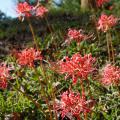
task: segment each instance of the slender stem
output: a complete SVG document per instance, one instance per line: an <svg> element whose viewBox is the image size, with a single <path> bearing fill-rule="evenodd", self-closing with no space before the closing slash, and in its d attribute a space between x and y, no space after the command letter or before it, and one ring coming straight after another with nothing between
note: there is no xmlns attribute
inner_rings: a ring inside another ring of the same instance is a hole
<svg viewBox="0 0 120 120"><path fill-rule="evenodd" d="M85 120L87 120L87 113L85 113L84 116Z"/></svg>
<svg viewBox="0 0 120 120"><path fill-rule="evenodd" d="M110 62L110 56L111 58L110 52L109 39L109 34L107 32L106 34L107 46L108 54L108 58Z"/></svg>
<svg viewBox="0 0 120 120"><path fill-rule="evenodd" d="M52 120L52 114L51 107L49 103L49 101L46 94L45 93L43 86L40 80L41 85L45 98L46 103L48 107L48 109L50 113L50 120Z"/></svg>
<svg viewBox="0 0 120 120"><path fill-rule="evenodd" d="M34 44L36 47L38 51L39 49L35 35L35 33L31 23L29 18L27 19L28 21L29 27L31 31L33 38Z"/></svg>
<svg viewBox="0 0 120 120"><path fill-rule="evenodd" d="M85 80L87 80L88 86L87 85L88 89L88 94L91 98L92 97L90 87L90 82L88 78Z"/></svg>
<svg viewBox="0 0 120 120"><path fill-rule="evenodd" d="M76 116L76 118L77 120L81 120L80 117L81 116Z"/></svg>
<svg viewBox="0 0 120 120"><path fill-rule="evenodd" d="M115 63L115 59L114 48L113 47L111 34L109 31L109 38L111 49L112 54L113 64Z"/></svg>
<svg viewBox="0 0 120 120"><path fill-rule="evenodd" d="M49 105L49 101L44 90L44 88L43 88L43 91L45 95L45 98L46 98L46 103L47 103L50 114L50 120L52 120L52 110L51 110L51 106ZM42 63L41 63L41 67L44 75L46 84L48 79L46 78L45 72ZM41 81L40 82L41 82ZM41 83L42 84L42 83ZM42 86L43 87L43 86Z"/></svg>
<svg viewBox="0 0 120 120"><path fill-rule="evenodd" d="M56 89L52 88L52 94L53 100L53 104L55 104L55 97L56 99L54 91ZM57 114L55 110L54 114L55 112L55 120L59 120L57 118Z"/></svg>
<svg viewBox="0 0 120 120"><path fill-rule="evenodd" d="M100 37L98 29L96 28L97 35L98 41L98 45L100 45Z"/></svg>
<svg viewBox="0 0 120 120"><path fill-rule="evenodd" d="M85 96L86 98L85 94L85 91L83 81L83 79L80 80L80 81L82 92L82 97L85 97L82 99L86 99ZM84 119L87 120L87 113L84 113Z"/></svg>
<svg viewBox="0 0 120 120"><path fill-rule="evenodd" d="M97 27L97 23L95 11L93 9L93 13L92 17L93 23L95 26L95 28L98 40L98 45L100 45L100 37L99 32ZM92 6L91 5L91 7L92 7Z"/></svg>
<svg viewBox="0 0 120 120"><path fill-rule="evenodd" d="M44 90L44 87L42 82L39 78L39 76L36 69L34 67L34 70L36 74L37 76L38 74L38 79L41 86L41 89L45 97L45 100L48 107L48 109L50 113L50 120L52 120L52 112L50 104L49 106L49 101L46 94ZM45 78L46 74L45 76L44 72L42 65L42 62L41 64L41 68L43 72Z"/></svg>
<svg viewBox="0 0 120 120"><path fill-rule="evenodd" d="M80 81L81 88L82 92L81 90L82 96L84 92L85 92L83 82L82 78Z"/></svg>
<svg viewBox="0 0 120 120"><path fill-rule="evenodd" d="M80 49L80 43L77 43L77 50L79 53Z"/></svg>
<svg viewBox="0 0 120 120"><path fill-rule="evenodd" d="M50 27L49 23L46 16L44 16L46 22L50 32L52 33L52 31ZM36 4L37 2L36 7L36 8L40 6L41 4L40 5L39 0L36 0Z"/></svg>
<svg viewBox="0 0 120 120"><path fill-rule="evenodd" d="M94 14L93 18L96 29L97 36L98 40L98 45L100 45L100 37L99 32L96 25L97 23L96 16Z"/></svg>
<svg viewBox="0 0 120 120"><path fill-rule="evenodd" d="M49 24L47 17L46 16L44 17L48 27L49 30L52 34L52 30Z"/></svg>

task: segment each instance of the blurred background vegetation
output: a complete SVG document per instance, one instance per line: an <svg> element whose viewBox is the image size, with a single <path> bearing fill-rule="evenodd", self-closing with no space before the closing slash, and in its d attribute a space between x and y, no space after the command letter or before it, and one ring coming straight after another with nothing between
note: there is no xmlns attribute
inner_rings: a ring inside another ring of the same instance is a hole
<svg viewBox="0 0 120 120"><path fill-rule="evenodd" d="M93 0L88 3L84 0L71 0L73 1L65 0L40 0L42 4L44 4L49 10L48 16L47 14L46 17L42 19L38 18L31 18L31 21L37 38L40 43L44 41L45 41L45 39L49 40L51 32L52 31L53 32L55 37L57 37L53 40L56 41L57 38L57 41L62 42L64 41L64 38L68 28L78 28L83 29L88 32L88 31L92 33L96 32L96 27L93 19L92 18L94 14L97 17L99 17L102 11L103 12L110 14L115 14L116 17L119 17L120 13L119 11L120 9L120 1L115 0L117 1L112 0L107 4L105 4L105 7L101 9L97 9L95 5L95 0ZM27 22L26 19L22 22L17 18L13 18L7 17L4 13L0 12L0 56L2 57L6 54L10 52L11 48L23 48L27 45L31 44L31 42L32 36ZM28 2L31 4L36 4L37 0L26 0ZM117 29L116 33L120 31L119 25L117 25ZM85 2L86 6L84 4L82 7L82 1ZM19 2L24 2L25 0L19 0ZM113 7L113 10L109 10L110 7ZM119 33L117 36L119 37ZM16 0L15 0L15 2L16 4Z"/></svg>

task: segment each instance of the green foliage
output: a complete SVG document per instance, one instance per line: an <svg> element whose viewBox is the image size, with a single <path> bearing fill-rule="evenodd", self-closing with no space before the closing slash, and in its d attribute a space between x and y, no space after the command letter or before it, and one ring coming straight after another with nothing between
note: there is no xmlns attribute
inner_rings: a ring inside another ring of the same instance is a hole
<svg viewBox="0 0 120 120"><path fill-rule="evenodd" d="M0 110L0 114L1 118L4 113L4 115L7 114L5 115L10 114L13 112L17 112L20 113L24 111L25 110L30 107L31 103L31 101L30 101L25 97L24 96L24 95L16 91L4 91L4 94L2 91L0 94L0 107L1 105Z"/></svg>

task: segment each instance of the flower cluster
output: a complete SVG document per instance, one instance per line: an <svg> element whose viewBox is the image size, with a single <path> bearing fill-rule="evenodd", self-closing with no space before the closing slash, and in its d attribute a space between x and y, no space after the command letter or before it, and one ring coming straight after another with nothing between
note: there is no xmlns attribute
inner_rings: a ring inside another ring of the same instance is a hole
<svg viewBox="0 0 120 120"><path fill-rule="evenodd" d="M111 84L116 85L118 85L120 82L120 68L117 67L110 64L107 64L103 69L102 71L104 72L101 73L102 77L101 81L103 85L113 85Z"/></svg>
<svg viewBox="0 0 120 120"><path fill-rule="evenodd" d="M34 7L30 5L26 2L22 3L19 3L17 6L17 12L20 16L24 16L28 17L31 16L31 12L33 8Z"/></svg>
<svg viewBox="0 0 120 120"><path fill-rule="evenodd" d="M41 5L39 6L34 6L30 5L26 2L22 2L24 3L18 3L16 9L18 10L16 10L20 17L22 16L22 17L26 16L24 17L29 17L33 15L40 17L44 17L42 16L46 15L44 14L48 12L48 9Z"/></svg>
<svg viewBox="0 0 120 120"><path fill-rule="evenodd" d="M10 78L9 69L6 65L7 64L2 64L1 62L0 67L0 88L4 89L5 88L7 87L7 79L9 79Z"/></svg>
<svg viewBox="0 0 120 120"><path fill-rule="evenodd" d="M65 59L60 61L57 63L59 65L59 69L58 72L62 74L66 74L65 79L69 77L73 77L72 78L74 84L76 83L78 78L85 79L86 79L91 72L94 72L92 71L96 69L94 68L93 67L93 63L95 62L95 58L93 58L91 54L88 54L82 57L80 54L77 53L75 54L70 58L68 57L63 58Z"/></svg>
<svg viewBox="0 0 120 120"><path fill-rule="evenodd" d="M104 4L110 1L108 0L97 0L97 6L100 7Z"/></svg>
<svg viewBox="0 0 120 120"><path fill-rule="evenodd" d="M48 9L47 9L43 6L41 6L37 8L36 11L36 16L43 17L45 13L49 12L48 11Z"/></svg>
<svg viewBox="0 0 120 120"><path fill-rule="evenodd" d="M82 30L72 29L68 29L68 31L67 35L68 39L66 39L66 42L69 43L73 40L74 40L79 43L84 40L88 38L87 37L85 34L84 35Z"/></svg>
<svg viewBox="0 0 120 120"><path fill-rule="evenodd" d="M98 29L104 32L106 32L110 29L117 24L118 19L113 16L114 15L107 16L106 14L102 14L98 21Z"/></svg>
<svg viewBox="0 0 120 120"><path fill-rule="evenodd" d="M65 92L61 95L61 99L60 102L57 102L56 100L55 109L55 110L60 111L62 118L66 117L65 116L69 117L70 116L75 117L80 119L79 115L81 114L79 113L83 113L86 114L90 112L91 111L94 104L93 100L86 100L84 93L81 97L80 94L78 92L74 92L70 90Z"/></svg>
<svg viewBox="0 0 120 120"><path fill-rule="evenodd" d="M22 66L27 66L25 65L32 67L34 66L34 61L37 60L42 60L41 52L37 50L33 49L35 48L30 48L28 49L24 49L24 50L20 52L16 55L18 64L20 64Z"/></svg>

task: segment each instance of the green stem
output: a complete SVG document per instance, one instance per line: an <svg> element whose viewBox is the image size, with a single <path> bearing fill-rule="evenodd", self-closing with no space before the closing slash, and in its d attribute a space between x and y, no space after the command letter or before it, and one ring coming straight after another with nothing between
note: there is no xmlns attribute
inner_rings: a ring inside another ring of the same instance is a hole
<svg viewBox="0 0 120 120"><path fill-rule="evenodd" d="M110 51L110 47L109 38L109 34L107 32L106 35L107 45L108 55L108 59L110 63L110 56L111 58Z"/></svg>
<svg viewBox="0 0 120 120"><path fill-rule="evenodd" d="M52 120L52 112L50 104L49 106L49 101L45 92L44 87L42 82L39 78L39 76L36 69L34 67L34 70L36 74L38 77L39 82L41 86L42 93L44 94L46 103L47 104L50 115L50 120ZM44 70L42 66L42 62L41 64L41 68L45 78L46 75L44 74ZM46 82L45 81L45 83L46 83Z"/></svg>
<svg viewBox="0 0 120 120"><path fill-rule="evenodd" d="M29 27L31 31L33 38L34 44L36 47L38 51L39 49L35 35L35 33L30 20L28 17L27 21L28 20Z"/></svg>
<svg viewBox="0 0 120 120"><path fill-rule="evenodd" d="M56 89L54 88L52 88L52 92L53 104L55 104L55 97L56 99L54 91L56 91ZM59 120L57 118L57 114L55 110L54 115L55 113L55 120Z"/></svg>
<svg viewBox="0 0 120 120"><path fill-rule="evenodd" d="M93 13L92 17L93 23L95 26L95 28L97 36L98 41L98 45L100 45L100 38L99 31L97 27L97 25L96 14L94 10L93 9Z"/></svg>
<svg viewBox="0 0 120 120"><path fill-rule="evenodd" d="M84 114L84 119L87 120L87 113Z"/></svg>
<svg viewBox="0 0 120 120"><path fill-rule="evenodd" d="M109 31L108 35L109 33L109 38L111 49L112 55L113 65L115 62L115 57L113 45L112 40L111 33Z"/></svg>
<svg viewBox="0 0 120 120"><path fill-rule="evenodd" d="M49 30L52 34L52 30L49 24L47 17L46 16L44 17L48 27Z"/></svg>
<svg viewBox="0 0 120 120"><path fill-rule="evenodd" d="M87 85L88 90L88 94L91 98L92 97L90 87L90 82L88 78L85 80L87 80L88 86Z"/></svg>

